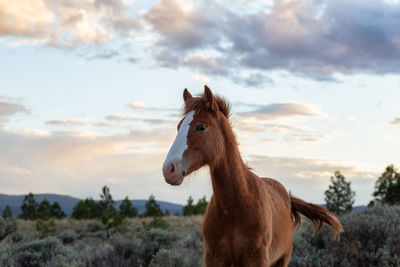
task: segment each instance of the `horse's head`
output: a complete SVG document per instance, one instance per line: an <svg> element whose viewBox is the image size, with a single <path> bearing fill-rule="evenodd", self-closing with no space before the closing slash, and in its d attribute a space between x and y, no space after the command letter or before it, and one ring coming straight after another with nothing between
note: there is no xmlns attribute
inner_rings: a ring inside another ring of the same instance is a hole
<svg viewBox="0 0 400 267"><path fill-rule="evenodd" d="M172 185L180 185L185 176L205 165L212 163L219 160L225 152L224 139L222 122L228 122L229 112L229 107L223 99L217 96L214 96L209 88L205 86L203 95L199 97L193 97L186 88L184 91L183 98L185 103L184 116L178 125L178 133L163 165L163 174L166 181Z"/></svg>

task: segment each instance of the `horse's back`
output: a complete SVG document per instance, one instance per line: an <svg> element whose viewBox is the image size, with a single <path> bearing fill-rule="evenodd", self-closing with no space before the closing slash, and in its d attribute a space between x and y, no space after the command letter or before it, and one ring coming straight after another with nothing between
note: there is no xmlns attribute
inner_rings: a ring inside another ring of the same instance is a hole
<svg viewBox="0 0 400 267"><path fill-rule="evenodd" d="M268 178L264 177L260 179L263 181L270 196L272 201L276 200L280 200L284 203L289 210L291 206L290 197L287 191L283 185L278 181L272 178ZM282 202L278 201L281 203L283 203Z"/></svg>

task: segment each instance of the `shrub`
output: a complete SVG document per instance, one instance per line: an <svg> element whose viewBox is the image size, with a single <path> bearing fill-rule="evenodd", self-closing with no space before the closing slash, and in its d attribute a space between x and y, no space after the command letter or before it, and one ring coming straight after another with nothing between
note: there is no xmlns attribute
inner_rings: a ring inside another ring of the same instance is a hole
<svg viewBox="0 0 400 267"><path fill-rule="evenodd" d="M74 230L66 230L58 235L58 237L63 243L64 244L68 244L74 242L78 237L78 236Z"/></svg>
<svg viewBox="0 0 400 267"><path fill-rule="evenodd" d="M114 264L114 258L113 249L111 246L107 245L103 242L99 242L97 239L89 238L85 238L76 242L74 247L79 257L82 264L81 266L101 267L104 266L119 266Z"/></svg>
<svg viewBox="0 0 400 267"><path fill-rule="evenodd" d="M154 228L147 231L141 232L141 238L142 242L139 251L144 266L148 266L152 259L160 249L168 249L172 248L173 244L178 240L178 236L176 233L160 229Z"/></svg>
<svg viewBox="0 0 400 267"><path fill-rule="evenodd" d="M152 221L151 221L148 223L147 223L143 221L142 223L144 230L148 231L149 230L154 228L163 229L165 230L169 228L169 226L168 222L167 222L160 217L153 217Z"/></svg>
<svg viewBox="0 0 400 267"><path fill-rule="evenodd" d="M40 266L72 266L77 263L77 254L63 246L59 240L53 237L49 237L41 240L36 240L22 244L17 248L17 252L15 261L17 266L31 267Z"/></svg>
<svg viewBox="0 0 400 267"><path fill-rule="evenodd" d="M1 241L7 237L9 235L13 233L17 230L17 226L16 219L12 217L9 217L5 219L2 217L0 217L0 241Z"/></svg>
<svg viewBox="0 0 400 267"><path fill-rule="evenodd" d="M97 221L93 221L93 222L88 223L86 230L88 232L92 233L100 231L105 231L106 229L106 227L101 223Z"/></svg>
<svg viewBox="0 0 400 267"><path fill-rule="evenodd" d="M57 228L55 223L53 219L49 219L51 220L38 220L36 224L36 228L39 233L40 238L48 237L48 236L52 235L56 232Z"/></svg>
<svg viewBox="0 0 400 267"><path fill-rule="evenodd" d="M116 235L111 239L111 243L114 249L115 256L114 257L114 262L118 264L118 266L140 266L141 258L140 251L139 249L141 244L139 240L133 237L128 237L128 238L120 236L121 235Z"/></svg>
<svg viewBox="0 0 400 267"><path fill-rule="evenodd" d="M295 235L293 252L290 266L400 266L400 236L398 233L400 229L400 206L380 206L369 208L361 213L354 213L340 217L344 230L339 241L333 241L329 227L324 226L319 233L312 237L310 232L312 228L311 224L309 223Z"/></svg>
<svg viewBox="0 0 400 267"><path fill-rule="evenodd" d="M203 246L201 240L197 236L193 235L185 239L181 240L174 245L171 249L160 249L155 256L151 262L150 267L176 266L177 267L192 267L203 266Z"/></svg>

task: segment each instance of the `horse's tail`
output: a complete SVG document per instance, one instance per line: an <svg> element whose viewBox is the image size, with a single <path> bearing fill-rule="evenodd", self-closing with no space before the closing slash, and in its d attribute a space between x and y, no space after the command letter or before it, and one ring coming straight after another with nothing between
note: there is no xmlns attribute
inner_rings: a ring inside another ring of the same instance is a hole
<svg viewBox="0 0 400 267"><path fill-rule="evenodd" d="M323 207L306 202L296 197L290 196L291 206L291 210L294 220L294 225L297 229L301 223L301 218L300 214L301 214L310 219L314 226L313 234L319 231L322 226L324 222L332 227L333 233L334 238L338 237L343 230L342 226L338 218L333 214Z"/></svg>

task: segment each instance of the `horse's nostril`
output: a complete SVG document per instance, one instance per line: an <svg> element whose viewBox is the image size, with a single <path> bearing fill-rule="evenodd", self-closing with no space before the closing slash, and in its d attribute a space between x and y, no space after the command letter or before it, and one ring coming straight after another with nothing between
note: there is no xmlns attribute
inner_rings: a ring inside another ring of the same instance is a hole
<svg viewBox="0 0 400 267"><path fill-rule="evenodd" d="M175 164L171 164L171 171L169 172L174 173L174 168L175 170L174 165Z"/></svg>
<svg viewBox="0 0 400 267"><path fill-rule="evenodd" d="M182 171L182 176L185 176L186 172L184 171Z"/></svg>

